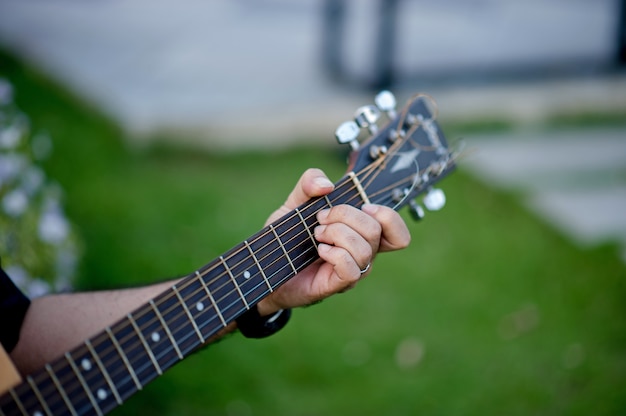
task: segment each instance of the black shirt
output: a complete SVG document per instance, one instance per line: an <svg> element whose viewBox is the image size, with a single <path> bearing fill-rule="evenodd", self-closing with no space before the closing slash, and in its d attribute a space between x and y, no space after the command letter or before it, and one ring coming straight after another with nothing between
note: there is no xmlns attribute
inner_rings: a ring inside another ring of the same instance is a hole
<svg viewBox="0 0 626 416"><path fill-rule="evenodd" d="M15 285L0 266L0 342L8 353L12 351L19 339L20 330L27 310L30 305L30 301Z"/></svg>

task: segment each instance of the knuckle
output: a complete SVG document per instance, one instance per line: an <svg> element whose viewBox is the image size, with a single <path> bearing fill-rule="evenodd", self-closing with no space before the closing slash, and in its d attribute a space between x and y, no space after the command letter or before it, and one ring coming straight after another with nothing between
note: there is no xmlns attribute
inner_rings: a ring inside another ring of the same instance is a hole
<svg viewBox="0 0 626 416"><path fill-rule="evenodd" d="M351 207L347 205L341 204L342 205L337 205L333 206L330 210L330 216L331 214L334 218L343 219L349 215L350 209Z"/></svg>
<svg viewBox="0 0 626 416"><path fill-rule="evenodd" d="M381 234L382 236L383 229L382 225L378 222L374 221L371 225L367 227L368 237L371 239L380 238Z"/></svg>

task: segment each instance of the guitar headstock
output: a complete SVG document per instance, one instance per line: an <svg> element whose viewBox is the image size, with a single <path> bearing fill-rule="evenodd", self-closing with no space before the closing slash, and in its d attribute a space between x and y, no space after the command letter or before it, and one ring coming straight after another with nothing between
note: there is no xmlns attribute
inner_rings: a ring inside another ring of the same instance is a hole
<svg viewBox="0 0 626 416"><path fill-rule="evenodd" d="M415 198L425 193L422 203L429 210L439 210L445 203L445 196L441 190L433 188L433 185L454 169L454 158L446 140L436 120L437 110L434 100L426 95L417 95L411 98L402 110L395 111L395 98L389 91L383 91L376 96L375 105L361 106L357 111L353 121L347 121L340 125L336 132L336 137L339 143L349 143L353 151L350 157L349 170L356 176L370 202L391 207L397 210L408 204L414 218L421 219L424 215L424 210ZM362 143L357 140L362 128L367 129L372 136ZM382 115L388 120L381 128L377 125Z"/></svg>

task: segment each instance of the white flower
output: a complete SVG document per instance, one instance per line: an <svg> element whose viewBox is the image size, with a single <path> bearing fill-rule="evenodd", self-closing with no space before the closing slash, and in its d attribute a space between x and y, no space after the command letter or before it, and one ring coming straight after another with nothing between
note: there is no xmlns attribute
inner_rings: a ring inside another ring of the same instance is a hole
<svg viewBox="0 0 626 416"><path fill-rule="evenodd" d="M57 277L65 282L67 280L67 285L69 285L69 280L75 271L77 266L77 254L74 247L71 243L69 246L67 245L61 248L57 254L56 259L56 271Z"/></svg>
<svg viewBox="0 0 626 416"><path fill-rule="evenodd" d="M47 243L54 244L59 244L67 238L69 234L69 225L66 219L58 208L54 207L45 210L40 219L38 229L41 240Z"/></svg>
<svg viewBox="0 0 626 416"><path fill-rule="evenodd" d="M2 205L5 213L11 217L17 217L25 212L28 206L28 198L25 192L20 189L16 189L6 194L2 201Z"/></svg>
<svg viewBox="0 0 626 416"><path fill-rule="evenodd" d="M46 281L36 278L31 281L26 289L27 294L29 298L34 298L42 296L46 294L50 291L50 285Z"/></svg>
<svg viewBox="0 0 626 416"><path fill-rule="evenodd" d="M18 145L23 133L23 132L18 126L12 125L0 131L0 149L13 149Z"/></svg>
<svg viewBox="0 0 626 416"><path fill-rule="evenodd" d="M6 79L0 78L0 105L4 105L8 104L12 101L13 97L13 90L12 86Z"/></svg>
<svg viewBox="0 0 626 416"><path fill-rule="evenodd" d="M30 166L25 172L22 176L22 187L27 194L32 196L41 188L44 182L45 176L43 172L40 168L34 166Z"/></svg>
<svg viewBox="0 0 626 416"><path fill-rule="evenodd" d="M16 265L11 265L6 267L5 271L7 275L9 275L11 279L17 286L21 288L25 288L27 283L31 279L28 273L23 267Z"/></svg>
<svg viewBox="0 0 626 416"><path fill-rule="evenodd" d="M0 187L3 183L7 183L17 177L20 172L26 164L26 160L23 156L12 154L7 155L0 155Z"/></svg>

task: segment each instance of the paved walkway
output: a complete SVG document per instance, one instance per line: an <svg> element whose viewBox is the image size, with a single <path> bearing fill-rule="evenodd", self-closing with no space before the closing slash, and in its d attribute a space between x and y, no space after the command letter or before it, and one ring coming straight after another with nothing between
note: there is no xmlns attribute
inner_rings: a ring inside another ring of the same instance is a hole
<svg viewBox="0 0 626 416"><path fill-rule="evenodd" d="M184 133L198 145L213 147L273 146L313 137L332 137L335 127L363 103L371 102L371 94L329 81L321 65L322 0L247 0L190 0L183 2L143 0L124 1L0 0L0 40L112 115L140 141L148 133L165 129ZM520 70L539 61L547 65L543 71L552 73L574 62L584 62L582 70L591 72L611 59L615 28L615 1L527 0L523 2L504 2L497 0L447 0L443 2L400 2L396 63L400 75L452 73L448 79L462 80L465 73L482 74L502 66ZM626 107L626 79L620 78L555 79L535 83L434 85L427 79L413 79L395 91L402 102L415 92L426 92L435 97L447 119L509 116L533 121L559 109ZM351 81L372 76L379 1L346 0L348 20L345 32L344 58Z"/></svg>
<svg viewBox="0 0 626 416"><path fill-rule="evenodd" d="M533 132L515 134L469 137L468 144L475 152L464 161L464 165L485 181L508 190L515 189L521 191L528 207L583 247L608 242L616 242L622 246L622 257L626 263L626 128L618 129L593 129L562 131L548 134Z"/></svg>

